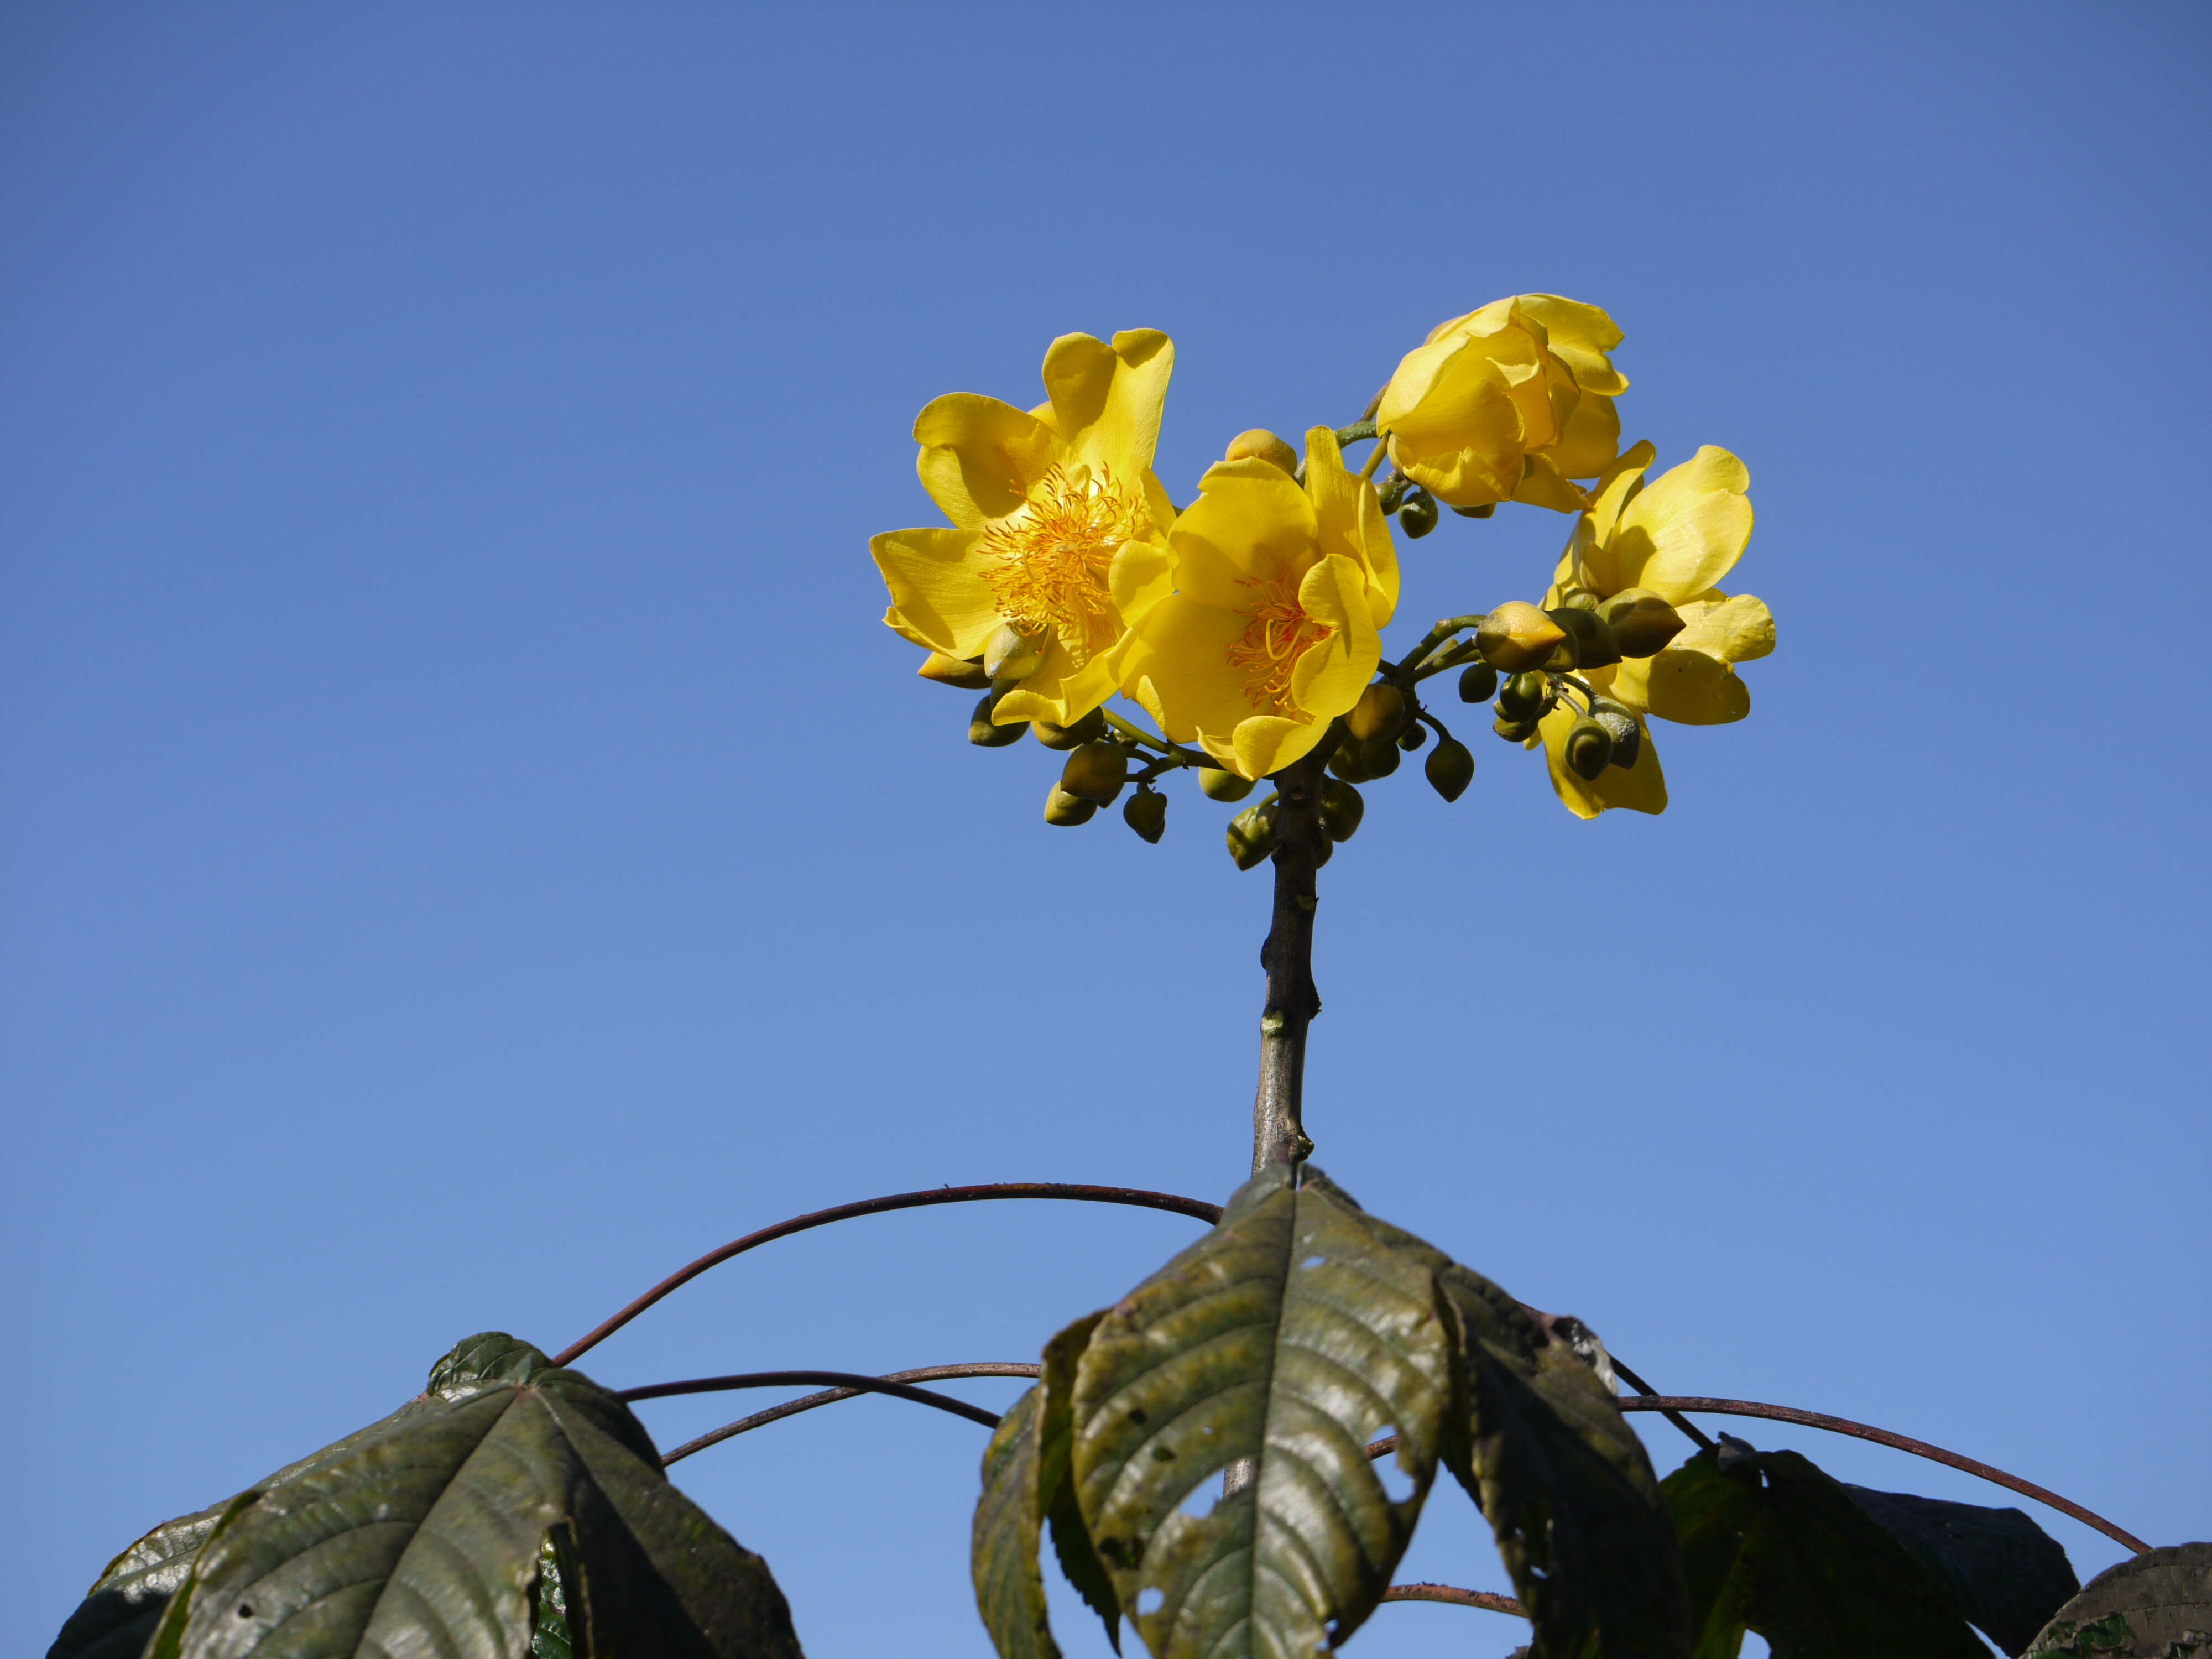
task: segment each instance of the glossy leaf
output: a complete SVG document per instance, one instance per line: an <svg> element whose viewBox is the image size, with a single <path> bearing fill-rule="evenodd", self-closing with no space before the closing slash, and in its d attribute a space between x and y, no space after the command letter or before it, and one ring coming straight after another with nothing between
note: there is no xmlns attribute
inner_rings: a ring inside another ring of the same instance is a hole
<svg viewBox="0 0 2212 1659"><path fill-rule="evenodd" d="M1460 1405L1444 1447L1444 1461L1486 1516L1519 1598L1528 1610L1541 1652L1558 1659L1596 1653L1607 1659L1679 1659L1689 1651L1690 1610L1674 1527L1644 1448L1615 1404L1609 1373L1600 1375L1602 1348L1577 1321L1541 1318L1493 1284L1410 1235L1370 1219L1400 1249L1433 1267L1456 1328L1462 1381Z"/></svg>
<svg viewBox="0 0 2212 1659"><path fill-rule="evenodd" d="M1043 1404L1039 1422L1039 1461L1041 1499L1061 1571L1103 1623L1109 1644L1119 1653L1121 1611L1110 1576L1099 1557L1078 1502L1072 1468L1073 1442L1073 1407L1076 1372L1080 1356L1104 1312L1100 1310L1071 1324L1048 1342L1042 1355Z"/></svg>
<svg viewBox="0 0 2212 1659"><path fill-rule="evenodd" d="M1884 1492L1845 1484L1844 1489L1859 1506L1910 1551L1947 1590L1954 1607L2008 1655L2018 1656L2057 1609L2081 1589L2063 1547L2020 1509L1978 1506L1906 1494Z"/></svg>
<svg viewBox="0 0 2212 1659"><path fill-rule="evenodd" d="M550 1532L566 1540L561 1587L573 1650L581 1656L647 1650L682 1659L798 1659L787 1608L765 1566L668 1484L651 1439L619 1399L509 1336L492 1333L465 1341L433 1370L426 1394L384 1420L238 1497L201 1537L145 1650L146 1659L313 1659L434 1652L447 1659L521 1659L539 1628L541 1550Z"/></svg>
<svg viewBox="0 0 2212 1659"><path fill-rule="evenodd" d="M979 1611L1000 1659L1060 1659L1051 1634L1038 1556L1042 1517L1038 1471L1038 1415L1042 1402L1041 1384L1026 1391L997 1425L982 1461L982 1488L971 1528L971 1574Z"/></svg>
<svg viewBox="0 0 2212 1659"><path fill-rule="evenodd" d="M1431 1271L1380 1237L1364 1214L1310 1168L1303 1186L1282 1168L1255 1176L1231 1200L1218 1225L1103 1317L1077 1363L1072 1463L1080 1510L1122 1606L1158 1659L1278 1659L1340 1644L1378 1603L1431 1486L1452 1394L1449 1339ZM1408 1490L1395 1500L1364 1451L1368 1441L1391 1429L1400 1435L1396 1462ZM1212 1483L1237 1464L1239 1489L1212 1502Z"/></svg>
<svg viewBox="0 0 2212 1659"><path fill-rule="evenodd" d="M2030 1656L2057 1659L2206 1659L2212 1655L2212 1543L2191 1542L2140 1553L2098 1575L2058 1612L2026 1650Z"/></svg>
<svg viewBox="0 0 2212 1659"><path fill-rule="evenodd" d="M1667 1478L1662 1486L1680 1534L1693 1609L1696 1659L1734 1659L1747 1628L1765 1637L1777 1659L1986 1659L1987 1651L1933 1575L1838 1483L1796 1453L1756 1451L1732 1437L1724 1437L1720 1449L1703 1451Z"/></svg>

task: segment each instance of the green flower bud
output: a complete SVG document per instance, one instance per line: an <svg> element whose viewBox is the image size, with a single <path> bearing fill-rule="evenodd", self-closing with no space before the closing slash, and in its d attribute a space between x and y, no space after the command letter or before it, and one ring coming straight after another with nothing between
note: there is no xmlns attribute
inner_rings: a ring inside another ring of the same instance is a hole
<svg viewBox="0 0 2212 1659"><path fill-rule="evenodd" d="M1465 518L1480 520L1491 518L1495 514L1497 506L1494 501L1473 507L1454 507L1452 510L1458 515Z"/></svg>
<svg viewBox="0 0 2212 1659"><path fill-rule="evenodd" d="M1610 629L1594 611L1564 605L1545 613L1561 626L1574 647L1576 667L1585 670L1611 665L1621 660L1621 653Z"/></svg>
<svg viewBox="0 0 2212 1659"><path fill-rule="evenodd" d="M1279 797L1273 793L1235 817L1226 828L1227 847L1239 870L1251 870L1273 853L1277 841L1276 819Z"/></svg>
<svg viewBox="0 0 2212 1659"><path fill-rule="evenodd" d="M1501 719L1520 721L1538 719L1552 697L1550 680L1545 673L1531 671L1518 673L1507 679L1497 696L1497 713Z"/></svg>
<svg viewBox="0 0 2212 1659"><path fill-rule="evenodd" d="M1595 702L1591 717L1605 727L1613 742L1611 764L1626 769L1635 766L1643 738L1643 728L1632 712L1617 702L1601 698Z"/></svg>
<svg viewBox="0 0 2212 1659"><path fill-rule="evenodd" d="M1088 822L1096 813L1097 802L1073 795L1055 786L1049 791L1044 811L1045 822L1057 827L1073 827Z"/></svg>
<svg viewBox="0 0 2212 1659"><path fill-rule="evenodd" d="M1653 657L1686 626L1674 607L1656 594L1641 587L1624 590L1602 603L1600 614L1612 629L1624 657L1638 659Z"/></svg>
<svg viewBox="0 0 2212 1659"><path fill-rule="evenodd" d="M1107 805L1121 793L1126 776L1127 751L1119 744L1091 741L1073 750L1064 767L1059 787L1070 794Z"/></svg>
<svg viewBox="0 0 2212 1659"><path fill-rule="evenodd" d="M1328 763L1328 771L1345 781L1354 784L1370 781L1373 775L1365 769L1362 759L1364 746L1359 740L1346 733Z"/></svg>
<svg viewBox="0 0 2212 1659"><path fill-rule="evenodd" d="M940 653L931 652L916 672L922 678L962 689L983 690L988 687L990 679L979 659L962 660Z"/></svg>
<svg viewBox="0 0 2212 1659"><path fill-rule="evenodd" d="M1158 844L1164 832L1168 803L1166 796L1146 787L1131 797L1124 805L1123 815L1126 824L1148 843Z"/></svg>
<svg viewBox="0 0 2212 1659"><path fill-rule="evenodd" d="M1364 802L1358 791L1349 783L1331 778L1323 783L1319 799L1319 814L1325 831L1332 841L1347 841L1356 833L1364 817Z"/></svg>
<svg viewBox="0 0 2212 1659"><path fill-rule="evenodd" d="M1417 539L1425 536L1437 527L1439 519L1438 507L1433 497L1424 491L1411 495L1402 505L1397 516L1400 530L1410 539Z"/></svg>
<svg viewBox="0 0 2212 1659"><path fill-rule="evenodd" d="M1443 739L1431 754L1424 769L1428 781L1447 802L1455 801L1469 785L1475 772L1475 760L1468 748L1453 739Z"/></svg>
<svg viewBox="0 0 2212 1659"><path fill-rule="evenodd" d="M1488 702L1496 693L1498 684L1498 672L1487 663L1480 661L1470 665L1462 672L1458 683L1458 696L1464 703L1478 704Z"/></svg>
<svg viewBox="0 0 2212 1659"><path fill-rule="evenodd" d="M1201 767L1198 771L1198 782L1202 793L1210 799L1225 803L1241 800L1249 795L1254 787L1253 782L1231 771Z"/></svg>
<svg viewBox="0 0 2212 1659"><path fill-rule="evenodd" d="M1426 740L1426 731L1417 719L1409 722L1396 740L1400 750L1407 752L1418 750Z"/></svg>
<svg viewBox="0 0 2212 1659"><path fill-rule="evenodd" d="M1013 683L1033 674L1042 665L1054 638L1049 629L1025 631L1012 623L1001 623L986 640L981 665L989 679L995 683Z"/></svg>
<svg viewBox="0 0 2212 1659"><path fill-rule="evenodd" d="M1377 738L1395 738L1405 723L1407 711L1403 693L1395 686L1383 682L1368 685L1346 717L1346 726L1352 735L1363 742Z"/></svg>
<svg viewBox="0 0 2212 1659"><path fill-rule="evenodd" d="M1560 590L1560 607L1593 612L1601 609L1599 598L1592 590L1582 585L1571 583Z"/></svg>
<svg viewBox="0 0 2212 1659"><path fill-rule="evenodd" d="M1358 764L1367 779L1372 780L1388 776L1398 769L1401 757L1395 739L1378 736L1360 744Z"/></svg>
<svg viewBox="0 0 2212 1659"><path fill-rule="evenodd" d="M987 694L974 707L968 732L969 741L975 745L988 747L1005 746L1018 741L1028 730L1028 722L1016 722L1000 725L993 723L992 714L996 700L994 695Z"/></svg>
<svg viewBox="0 0 2212 1659"><path fill-rule="evenodd" d="M1537 732L1540 719L1534 717L1524 720L1512 720L1502 713L1494 719L1493 730L1500 738L1516 743L1524 741Z"/></svg>
<svg viewBox="0 0 2212 1659"><path fill-rule="evenodd" d="M1040 719L1032 723L1039 743L1055 750L1071 750L1084 744L1097 741L1105 734L1107 724L1103 710L1095 708L1070 726L1064 726Z"/></svg>
<svg viewBox="0 0 2212 1659"><path fill-rule="evenodd" d="M1477 647L1484 659L1503 672L1514 673L1542 666L1568 638L1557 622L1534 605L1511 600L1488 612L1476 632Z"/></svg>
<svg viewBox="0 0 2212 1659"><path fill-rule="evenodd" d="M1595 781L1613 760L1613 739L1606 726L1595 720L1587 718L1577 721L1568 732L1564 746L1564 759L1569 769L1585 781Z"/></svg>

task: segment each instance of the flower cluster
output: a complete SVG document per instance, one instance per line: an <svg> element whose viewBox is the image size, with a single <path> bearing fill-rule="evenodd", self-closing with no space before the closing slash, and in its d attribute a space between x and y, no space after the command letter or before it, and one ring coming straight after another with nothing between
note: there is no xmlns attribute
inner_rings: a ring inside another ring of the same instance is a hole
<svg viewBox="0 0 2212 1659"><path fill-rule="evenodd" d="M1447 320L1404 358L1362 421L1307 431L1303 453L1263 429L1239 434L1179 509L1152 471L1174 349L1156 330L1056 339L1043 360L1046 402L1028 411L987 396L939 397L915 421L921 480L951 525L886 532L870 544L892 600L884 623L927 653L923 677L984 693L969 721L971 742L1000 747L1028 733L1069 756L1047 799L1048 823L1079 824L1133 785L1123 817L1149 842L1164 831L1163 776L1188 768L1210 798L1237 801L1260 781L1310 775L1331 838L1347 838L1364 810L1358 791L1437 736L1424 771L1447 800L1471 782L1474 758L1421 700L1422 684L1455 667L1461 701L1493 703L1497 733L1545 753L1559 798L1583 818L1613 806L1657 813L1668 799L1648 720L1710 725L1743 718L1750 696L1735 666L1772 649L1773 619L1760 601L1720 590L1752 532L1746 468L1712 447L1655 478L1649 442L1621 453L1616 400L1628 387L1609 357L1622 336L1602 309L1553 295L1524 294ZM1541 602L1509 601L1441 622L1395 661L1385 659L1381 635L1397 611L1401 576L1391 520L1409 541L1436 528L1442 507L1483 519L1510 501L1572 515L1572 530ZM1230 851L1248 868L1273 848L1273 794L1230 824ZM1344 449L1372 444L1356 471Z"/></svg>

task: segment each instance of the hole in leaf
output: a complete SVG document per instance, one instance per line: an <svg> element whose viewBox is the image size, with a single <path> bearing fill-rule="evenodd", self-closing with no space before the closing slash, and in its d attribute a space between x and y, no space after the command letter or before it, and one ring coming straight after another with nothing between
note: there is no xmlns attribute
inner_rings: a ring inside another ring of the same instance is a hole
<svg viewBox="0 0 2212 1659"><path fill-rule="evenodd" d="M1305 1258L1300 1264L1301 1267L1309 1269L1325 1264L1327 1258L1323 1255L1316 1254Z"/></svg>
<svg viewBox="0 0 2212 1659"><path fill-rule="evenodd" d="M1189 1491L1176 1505L1179 1512L1194 1520L1204 1520L1210 1516L1216 1507L1218 1483L1210 1478L1201 1481Z"/></svg>
<svg viewBox="0 0 2212 1659"><path fill-rule="evenodd" d="M1155 1587L1149 1587L1140 1591L1136 1600L1135 1609L1139 1616L1148 1616L1158 1611L1164 1603L1164 1592Z"/></svg>
<svg viewBox="0 0 2212 1659"><path fill-rule="evenodd" d="M1143 1425L1148 1420L1146 1413L1140 1408L1132 1408L1127 1414L1128 1420L1133 1424Z"/></svg>
<svg viewBox="0 0 2212 1659"><path fill-rule="evenodd" d="M252 1608L249 1604L240 1603L236 1609L237 1616L242 1619L251 1619L252 1615Z"/></svg>
<svg viewBox="0 0 2212 1659"><path fill-rule="evenodd" d="M1395 1504L1402 1504L1412 1498L1416 1488L1414 1478L1399 1466L1395 1451L1373 1461L1371 1466L1390 1501ZM1394 1425L1387 1425L1374 1437L1377 1439L1397 1435Z"/></svg>
<svg viewBox="0 0 2212 1659"><path fill-rule="evenodd" d="M1164 1462L1175 1461L1176 1454L1172 1449L1164 1444L1155 1444L1151 1449L1151 1455L1155 1461Z"/></svg>

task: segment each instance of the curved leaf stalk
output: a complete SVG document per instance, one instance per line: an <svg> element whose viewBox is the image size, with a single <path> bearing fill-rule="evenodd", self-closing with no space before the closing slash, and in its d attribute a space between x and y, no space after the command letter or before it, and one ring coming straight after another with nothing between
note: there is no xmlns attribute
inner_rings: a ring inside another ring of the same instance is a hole
<svg viewBox="0 0 2212 1659"><path fill-rule="evenodd" d="M1316 905L1316 872L1329 851L1320 814L1324 757L1316 752L1276 776L1279 795L1272 922L1260 957L1267 975L1260 1061L1254 1109L1253 1170L1297 1164L1314 1150L1303 1122L1302 1084L1308 1029L1322 1006L1310 965Z"/></svg>

